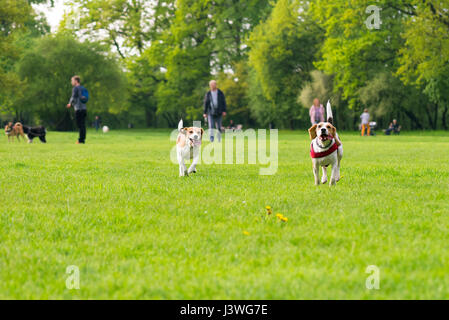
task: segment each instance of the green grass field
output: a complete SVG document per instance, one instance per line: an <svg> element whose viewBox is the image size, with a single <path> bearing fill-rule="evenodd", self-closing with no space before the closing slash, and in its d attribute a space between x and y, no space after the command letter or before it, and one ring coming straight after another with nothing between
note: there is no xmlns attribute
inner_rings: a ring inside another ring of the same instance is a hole
<svg viewBox="0 0 449 320"><path fill-rule="evenodd" d="M260 176L258 165L199 165L197 175L186 178L178 178L178 167L169 161L170 142L168 130L112 131L107 134L88 132L87 145L74 145L77 134L48 132L48 144L8 144L5 137L0 143L0 299L354 299L449 299L449 191L449 133L406 133L400 136L360 137L354 133L340 133L344 146L342 169L343 178L335 188L313 185L307 132L281 132L279 136L279 169L275 176ZM80 290L66 289L66 267L74 264L80 269ZM380 268L380 290L368 290L365 285L369 264ZM289 218L285 224L275 217L278 212ZM270 205L274 215L267 216L265 208Z"/></svg>

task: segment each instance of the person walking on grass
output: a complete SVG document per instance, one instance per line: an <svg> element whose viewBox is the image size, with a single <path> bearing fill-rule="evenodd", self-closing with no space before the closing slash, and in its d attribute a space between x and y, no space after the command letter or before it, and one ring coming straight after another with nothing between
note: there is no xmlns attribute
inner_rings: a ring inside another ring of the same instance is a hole
<svg viewBox="0 0 449 320"><path fill-rule="evenodd" d="M364 109L364 111L361 115L360 117L361 119L361 135L364 136L365 134L365 129L367 132L367 136L370 136L370 115L368 111L368 109Z"/></svg>
<svg viewBox="0 0 449 320"><path fill-rule="evenodd" d="M320 104L320 100L317 98L315 98L313 102L313 104L309 111L310 120L312 125L314 125L324 121L324 108L322 104Z"/></svg>
<svg viewBox="0 0 449 320"><path fill-rule="evenodd" d="M87 109L86 104L89 98L88 96L88 92L81 84L81 80L79 76L76 75L71 78L71 83L73 87L72 91L72 95L68 104L67 103L67 108L74 107L75 113L75 118L77 126L79 129L79 136L77 144L84 144L86 137L86 123Z"/></svg>
<svg viewBox="0 0 449 320"><path fill-rule="evenodd" d="M209 84L210 90L206 94L204 100L204 108L203 117L208 119L209 126L210 132L210 141L213 142L214 140L214 126L218 130L217 137L219 143L221 139L222 117L226 116L226 101L225 96L223 92L217 88L217 83L215 80L211 80Z"/></svg>

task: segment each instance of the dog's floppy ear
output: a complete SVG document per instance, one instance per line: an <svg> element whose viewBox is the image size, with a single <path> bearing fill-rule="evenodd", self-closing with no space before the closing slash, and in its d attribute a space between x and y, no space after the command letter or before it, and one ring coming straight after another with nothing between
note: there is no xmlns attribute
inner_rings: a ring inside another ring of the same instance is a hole
<svg viewBox="0 0 449 320"><path fill-rule="evenodd" d="M331 124L330 123L331 128L329 130L332 136L335 138L336 134L336 128Z"/></svg>
<svg viewBox="0 0 449 320"><path fill-rule="evenodd" d="M201 137L204 135L204 131L201 127Z"/></svg>
<svg viewBox="0 0 449 320"><path fill-rule="evenodd" d="M189 128L187 127L185 127L181 129L181 133L186 134Z"/></svg>
<svg viewBox="0 0 449 320"><path fill-rule="evenodd" d="M341 141L340 141L338 136L337 135L337 131L335 127L331 124L330 132L331 134L334 138L338 147L339 146L341 145Z"/></svg>
<svg viewBox="0 0 449 320"><path fill-rule="evenodd" d="M316 132L317 124L314 125L308 130L309 134L311 140L315 139L317 137Z"/></svg>

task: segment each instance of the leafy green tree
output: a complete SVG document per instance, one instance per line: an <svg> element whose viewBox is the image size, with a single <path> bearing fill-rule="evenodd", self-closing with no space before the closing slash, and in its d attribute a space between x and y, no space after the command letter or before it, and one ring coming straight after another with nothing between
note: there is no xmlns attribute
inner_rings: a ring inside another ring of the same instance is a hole
<svg viewBox="0 0 449 320"><path fill-rule="evenodd" d="M446 71L449 59L449 40L447 36L449 29L449 1L428 1L430 0L418 1L413 1L414 6L410 13L413 18L408 20L406 26L407 27L403 35L405 42L405 46L399 50L401 66L398 71L398 73L403 81L413 81L420 82L432 79Z"/></svg>
<svg viewBox="0 0 449 320"><path fill-rule="evenodd" d="M228 114L225 120L225 124L229 124L229 122L232 118L234 124L254 125L248 105L249 105L248 90L249 90L248 77L248 67L244 60L232 65L232 69L235 70L231 73L220 73L218 77L218 86L226 95L226 100L228 107Z"/></svg>
<svg viewBox="0 0 449 320"><path fill-rule="evenodd" d="M157 45L153 45L150 49L145 50L142 55L128 60L127 69L129 100L129 104L134 111L139 110L143 110L145 122L145 125L149 127L158 125L157 117L156 115L158 104L156 94L159 84L166 81L165 76L161 69L161 58L158 54Z"/></svg>
<svg viewBox="0 0 449 320"><path fill-rule="evenodd" d="M213 71L228 71L239 61L246 59L247 47L246 38L259 21L265 19L272 8L268 0L251 0L250 2L241 0L194 1L178 0L161 1L89 0L72 0L73 11L62 25L64 29L71 29L75 33L99 40L108 45L126 61L131 103L134 109L140 109L144 111L147 125L155 125L161 116L169 126L176 124L178 118L183 115L189 119L197 118L201 113L201 105L206 85ZM73 28L71 21L79 22L79 27Z"/></svg>
<svg viewBox="0 0 449 320"><path fill-rule="evenodd" d="M249 63L252 69L250 76L250 107L253 115L259 123L266 125L273 123L277 126L294 127L293 120L305 114L298 103L297 98L305 82L309 80L309 71L313 68L312 61L320 41L319 30L308 20L307 16L299 14L303 1L279 0L276 4L268 20L256 27L250 37L249 43L251 49L249 53Z"/></svg>
<svg viewBox="0 0 449 320"><path fill-rule="evenodd" d="M15 35L26 28L26 24L32 16L32 9L26 0L0 0L0 15L1 19L0 24L0 107L2 111L10 111L13 106L14 97L21 94L20 88L22 84L18 76L14 71L14 65L20 56L20 52L15 42Z"/></svg>
<svg viewBox="0 0 449 320"><path fill-rule="evenodd" d="M119 0L108 1L102 0L71 0L73 10L66 18L61 27L63 30L93 38L108 46L121 57L127 70L130 110L135 115L142 113L147 126L154 126L159 124L157 109L158 102L156 95L159 85L166 82L165 76L161 70L164 66L164 55L161 51L165 44L161 44L164 34L169 32L171 22L174 18L175 0L165 0L149 1L135 0L131 1Z"/></svg>
<svg viewBox="0 0 449 320"><path fill-rule="evenodd" d="M16 65L25 49L30 47L34 38L39 37L48 32L49 28L43 16L35 13L31 7L31 3L38 3L47 1L0 0L0 15L1 19L0 26L0 113L4 115L8 120L17 119L22 119L27 115L18 107L17 103L23 96L25 83L21 80L16 71Z"/></svg>
<svg viewBox="0 0 449 320"><path fill-rule="evenodd" d="M164 30L168 27L174 11L174 0L158 0L154 1L136 0L71 0L72 12L66 17L61 26L63 30L70 29L78 34L87 36L97 40L114 48L123 59L136 54L141 54L153 40L157 38L162 29Z"/></svg>
<svg viewBox="0 0 449 320"><path fill-rule="evenodd" d="M368 103L379 115L384 113L386 106L394 102L389 108L392 113L406 116L414 128L437 128L437 120L440 113L439 107L443 106L443 126L446 127L447 104L442 98L446 85L444 72L447 68L449 42L447 36L449 23L448 12L449 8L448 1L415 0L411 1L395 0L380 0L375 3L381 10L381 26L377 29L370 29L365 25L368 14L366 10L370 2L363 0L355 0L350 2L337 0L332 2L316 1L311 3L311 11L319 24L326 30L326 38L321 51L321 58L314 64L321 70L334 76L334 89L343 91L343 99L347 100L350 108L358 112ZM374 93L388 91L387 95L379 98L380 105L372 104L375 100ZM380 80L392 82L390 88L382 87ZM410 103L409 97L415 97L415 103ZM402 86L397 80L398 76L403 82ZM428 123L423 122L423 118L428 118ZM422 94L427 94L427 100ZM395 88L395 93L390 89ZM389 94L395 94L395 98Z"/></svg>
<svg viewBox="0 0 449 320"><path fill-rule="evenodd" d="M430 102L426 106L426 112L430 127L437 130L438 116L442 106L443 110L441 114L443 128L448 130L447 117L449 102L447 96L449 89L448 73L449 69L449 39L447 35L449 32L449 0L435 1L423 0L425 1L412 1L413 7L409 10L409 14L414 19L409 19L406 25L406 29L403 35L405 42L404 47L399 50L399 61L401 65L398 69L397 73L406 84L414 84L419 88L424 88L424 92L429 98Z"/></svg>
<svg viewBox="0 0 449 320"><path fill-rule="evenodd" d="M404 42L400 35L405 21L409 18L408 14L403 12L409 7L402 0L394 1L388 0L378 1L374 4L381 9L381 24L378 29L371 29L365 24L370 14L365 11L371 3L365 0L355 0L350 2L342 0L334 1L320 1L312 2L310 8L316 20L326 30L326 38L321 49L321 58L316 62L316 66L325 72L334 76L334 86L336 90L342 90L343 98L348 100L350 109L356 107L360 108L358 90L362 87L379 72L385 72L397 69L396 57L398 49L402 46Z"/></svg>
<svg viewBox="0 0 449 320"><path fill-rule="evenodd" d="M433 129L437 129L438 123L439 107L443 108L441 115L442 126L446 130L448 130L447 118L449 103L449 98L448 94L449 90L449 79L447 76L449 69L449 65L445 67L446 72L441 74L436 75L427 81L426 80L426 85L423 91L427 96L432 104L433 104L433 113L430 109L432 105L427 104L426 112L430 125Z"/></svg>
<svg viewBox="0 0 449 320"><path fill-rule="evenodd" d="M207 0L177 0L175 17L169 30L165 32L162 38L163 48L162 57L165 70L165 82L160 82L156 94L158 103L157 114L164 117L170 127L176 126L180 117L190 115L186 120L196 120L191 118L193 109L199 110L195 113L200 114L204 93L204 88L210 78L212 40L208 35L208 31L213 22L209 17L211 2Z"/></svg>
<svg viewBox="0 0 449 320"><path fill-rule="evenodd" d="M422 130L426 125L423 121L426 114L426 107L428 100L421 90L416 90L416 88L410 85L405 85L396 77L392 73L384 72L378 74L372 79L367 82L367 85L359 89L359 95L362 103L369 108L371 114L379 123L385 127L395 118L399 120L402 126L409 127L413 129L418 129Z"/></svg>
<svg viewBox="0 0 449 320"><path fill-rule="evenodd" d="M90 98L88 105L90 116L94 113L118 113L126 108L126 83L124 75L115 59L107 55L106 48L96 43L81 43L69 36L63 35L55 35L37 39L34 46L25 54L18 65L18 71L21 79L27 83L26 94L20 102L20 109L30 112L35 112L38 116L38 121L52 128L59 130L66 130L72 128L72 123L70 116L71 110L65 108L71 94L72 88L70 82L71 77L76 74L81 76L82 82L89 90Z"/></svg>
<svg viewBox="0 0 449 320"><path fill-rule="evenodd" d="M215 0L211 9L211 15L213 23L209 31L210 36L213 40L213 68L220 71L232 68L234 64L246 59L249 49L247 39L253 30L261 21L265 21L272 9L272 2L269 0Z"/></svg>

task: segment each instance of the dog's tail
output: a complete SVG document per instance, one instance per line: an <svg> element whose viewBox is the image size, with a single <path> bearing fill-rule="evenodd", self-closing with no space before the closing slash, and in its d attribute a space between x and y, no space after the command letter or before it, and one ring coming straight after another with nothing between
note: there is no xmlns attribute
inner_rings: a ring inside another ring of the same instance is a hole
<svg viewBox="0 0 449 320"><path fill-rule="evenodd" d="M183 120L181 119L178 124L178 131L180 132L182 130L183 126Z"/></svg>
<svg viewBox="0 0 449 320"><path fill-rule="evenodd" d="M327 120L327 122L331 123L332 125L333 123L333 117L331 105L330 100L328 100L326 108Z"/></svg>

